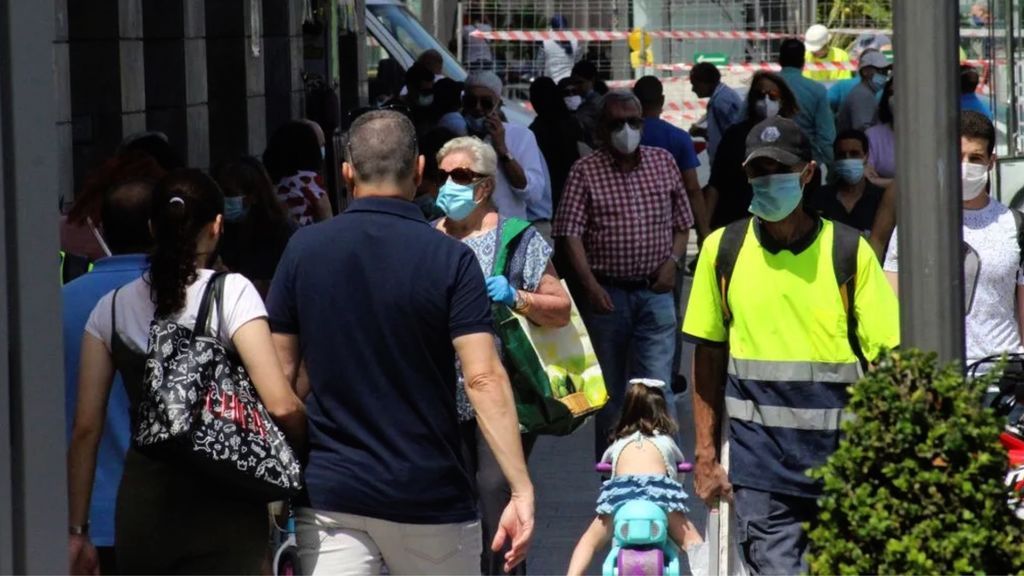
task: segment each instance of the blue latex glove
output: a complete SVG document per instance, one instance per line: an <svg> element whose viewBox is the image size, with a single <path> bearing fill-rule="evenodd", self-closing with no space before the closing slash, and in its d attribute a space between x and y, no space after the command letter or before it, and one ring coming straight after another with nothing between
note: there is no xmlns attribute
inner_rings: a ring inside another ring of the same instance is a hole
<svg viewBox="0 0 1024 576"><path fill-rule="evenodd" d="M511 308L515 306L516 291L510 284L507 278L502 275L497 276L491 276L486 279L486 285L489 297L495 302L502 303Z"/></svg>

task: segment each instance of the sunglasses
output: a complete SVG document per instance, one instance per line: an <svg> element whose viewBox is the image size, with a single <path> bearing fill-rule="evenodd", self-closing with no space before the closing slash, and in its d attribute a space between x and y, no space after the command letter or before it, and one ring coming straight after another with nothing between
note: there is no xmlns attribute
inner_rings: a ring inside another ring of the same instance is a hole
<svg viewBox="0 0 1024 576"><path fill-rule="evenodd" d="M439 169L438 172L444 182L450 178L454 183L462 185L468 185L480 180L489 177L486 175L480 174L468 168L456 168L450 171Z"/></svg>
<svg viewBox="0 0 1024 576"><path fill-rule="evenodd" d="M610 122L609 127L610 131L613 132L620 130L627 124L631 127L639 130L643 125L643 119L640 117L629 117L631 118L622 119Z"/></svg>
<svg viewBox="0 0 1024 576"><path fill-rule="evenodd" d="M463 104L465 109L475 109L478 105L487 113L492 111L497 107L497 102L494 98L488 97L480 97L470 94L466 94L463 98Z"/></svg>

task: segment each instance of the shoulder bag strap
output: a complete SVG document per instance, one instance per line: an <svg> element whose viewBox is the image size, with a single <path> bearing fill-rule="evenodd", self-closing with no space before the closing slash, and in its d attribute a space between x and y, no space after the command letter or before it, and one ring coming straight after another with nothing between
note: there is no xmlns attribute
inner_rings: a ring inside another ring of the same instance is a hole
<svg viewBox="0 0 1024 576"><path fill-rule="evenodd" d="M223 280L228 272L217 272L212 275L205 288L203 295L196 317L195 325L193 329L193 336L201 335L208 336L212 336L209 332L210 322L210 313L212 305L216 303L219 309L222 298L223 284Z"/></svg>
<svg viewBox="0 0 1024 576"><path fill-rule="evenodd" d="M505 274L511 255L514 251L514 247L522 237L523 233L529 228L531 224L525 220L517 218L500 218L496 235L496 248L494 261L491 274L493 276Z"/></svg>
<svg viewBox="0 0 1024 576"><path fill-rule="evenodd" d="M116 305L117 297L121 287L114 290L112 297L111 308L111 342L113 339L116 335Z"/></svg>
<svg viewBox="0 0 1024 576"><path fill-rule="evenodd" d="M855 309L856 275L859 245L861 236L856 229L837 222L833 222L833 262L836 279L847 320L847 336L850 347L864 370L867 370L868 363L863 353L857 334L857 319Z"/></svg>
<svg viewBox="0 0 1024 576"><path fill-rule="evenodd" d="M749 217L731 223L725 227L718 249L715 262L716 277L718 282L724 323L727 329L731 324L732 315L728 306L727 297L728 289L738 256L746 237L751 221Z"/></svg>

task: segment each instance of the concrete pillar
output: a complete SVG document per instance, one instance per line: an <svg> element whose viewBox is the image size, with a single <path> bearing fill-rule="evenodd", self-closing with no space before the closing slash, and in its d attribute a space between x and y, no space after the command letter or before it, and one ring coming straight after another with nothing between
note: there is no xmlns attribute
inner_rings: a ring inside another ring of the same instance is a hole
<svg viewBox="0 0 1024 576"><path fill-rule="evenodd" d="M245 154L262 154L266 140L266 115L264 53L261 33L263 13L261 0L205 0L207 76L209 123L210 160L213 165L234 160ZM253 30L257 36L253 44Z"/></svg>
<svg viewBox="0 0 1024 576"><path fill-rule="evenodd" d="M301 76L303 56L302 31L302 2L291 0L262 0L263 47L264 89L266 116L265 130L268 135L291 119L300 117L304 109L304 91Z"/></svg>
<svg viewBox="0 0 1024 576"><path fill-rule="evenodd" d="M291 118L301 118L305 116L305 88L302 73L304 66L304 48L302 31L303 17L303 2L289 1L288 5L290 72L289 76L291 88Z"/></svg>
<svg viewBox="0 0 1024 576"><path fill-rule="evenodd" d="M267 138L266 113L266 93L264 55L262 36L262 0L244 0L244 28L245 32L244 43L246 87L247 135L248 152L253 155L261 155L266 146Z"/></svg>
<svg viewBox="0 0 1024 576"><path fill-rule="evenodd" d="M0 406L0 542L0 573L39 574L64 573L68 570L64 399L60 293L57 277L58 223L52 191L58 186L55 99L55 4L49 0L7 0L0 3L0 150L0 239L5 249L0 258Z"/></svg>
<svg viewBox="0 0 1024 576"><path fill-rule="evenodd" d="M60 118L61 97L69 92L72 129L73 171L73 187L76 191L86 175L113 153L123 137L122 118L122 104L121 61L119 39L119 0L66 0L67 50L68 90L57 88L58 122L67 118ZM58 46L56 57L57 71L64 67L62 49Z"/></svg>
<svg viewBox="0 0 1024 576"><path fill-rule="evenodd" d="M146 125L148 129L164 132L172 146L186 164L200 168L207 167L209 158L205 44L205 19L201 0L178 0L171 2L160 0L141 0L143 16L144 67L150 72L145 78Z"/></svg>
<svg viewBox="0 0 1024 576"><path fill-rule="evenodd" d="M71 97L70 52L68 28L68 13L67 0L54 0L55 16L54 61L54 78L55 98L57 173L56 199L63 199L64 204L69 204L75 196L74 174L73 131Z"/></svg>
<svg viewBox="0 0 1024 576"><path fill-rule="evenodd" d="M203 0L183 0L185 78L186 129L188 150L186 163L190 166L204 169L209 168L210 158L209 125L210 118L208 100L206 43L206 18Z"/></svg>
<svg viewBox="0 0 1024 576"><path fill-rule="evenodd" d="M122 129L122 135L126 136L146 130L145 66L144 55L142 8L141 0L119 0L118 18Z"/></svg>

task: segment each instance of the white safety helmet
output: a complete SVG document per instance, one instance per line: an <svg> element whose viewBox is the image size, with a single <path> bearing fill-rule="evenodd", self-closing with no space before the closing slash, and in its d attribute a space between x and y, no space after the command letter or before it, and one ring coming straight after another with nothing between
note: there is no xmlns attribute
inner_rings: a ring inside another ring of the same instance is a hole
<svg viewBox="0 0 1024 576"><path fill-rule="evenodd" d="M812 52L816 52L822 49L831 40L831 34L826 26L820 24L816 24L809 27L806 32L804 40L805 45L808 51Z"/></svg>

